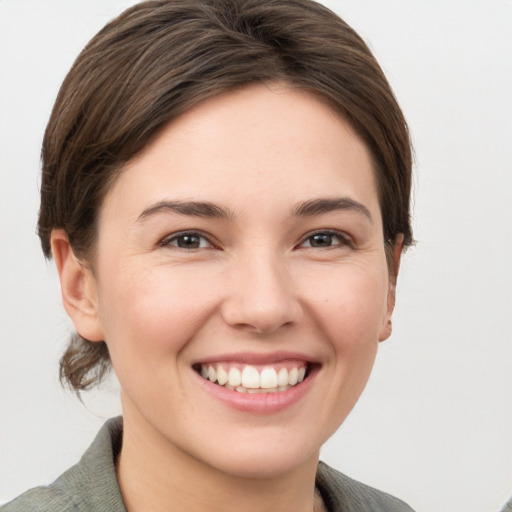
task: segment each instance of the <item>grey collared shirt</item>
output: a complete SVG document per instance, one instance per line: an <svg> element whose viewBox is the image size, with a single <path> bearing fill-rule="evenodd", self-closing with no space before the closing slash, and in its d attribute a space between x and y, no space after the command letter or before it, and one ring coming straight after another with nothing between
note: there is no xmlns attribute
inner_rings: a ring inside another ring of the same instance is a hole
<svg viewBox="0 0 512 512"><path fill-rule="evenodd" d="M1 512L126 512L116 477L115 462L122 446L122 418L118 417L107 421L79 462L60 476L55 482L48 486L31 489L3 507ZM320 461L317 472L316 483L329 512L412 512L412 508L396 498L351 479L326 465Z"/></svg>

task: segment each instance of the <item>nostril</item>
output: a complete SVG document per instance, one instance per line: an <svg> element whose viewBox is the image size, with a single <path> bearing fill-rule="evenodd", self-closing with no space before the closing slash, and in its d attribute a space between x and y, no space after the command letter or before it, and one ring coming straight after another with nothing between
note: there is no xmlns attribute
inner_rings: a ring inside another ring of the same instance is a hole
<svg viewBox="0 0 512 512"><path fill-rule="evenodd" d="M251 332L262 335L271 333L291 327L297 323L301 315L301 311L299 306L291 305L277 306L266 308L258 307L254 305L248 305L240 302L237 304L226 304L223 310L223 317L227 324L234 328Z"/></svg>

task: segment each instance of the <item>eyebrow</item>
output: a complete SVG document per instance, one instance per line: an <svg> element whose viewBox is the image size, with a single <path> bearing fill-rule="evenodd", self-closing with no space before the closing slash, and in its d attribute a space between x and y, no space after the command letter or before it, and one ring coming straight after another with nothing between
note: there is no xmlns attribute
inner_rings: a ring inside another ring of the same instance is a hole
<svg viewBox="0 0 512 512"><path fill-rule="evenodd" d="M192 201L161 201L144 210L137 219L137 222L142 221L150 217L163 212L177 213L178 214L183 215L222 219L232 219L233 215L230 211L216 204L210 202Z"/></svg>
<svg viewBox="0 0 512 512"><path fill-rule="evenodd" d="M339 198L321 198L305 201L298 204L292 211L292 215L297 216L312 216L327 213L338 210L350 210L362 214L369 219L370 222L373 223L373 219L368 208L362 204L352 199L345 197Z"/></svg>
<svg viewBox="0 0 512 512"><path fill-rule="evenodd" d="M182 215L231 220L235 217L231 211L211 202L193 201L161 201L143 210L137 219L137 222L143 221L148 218L157 214L165 212L176 213ZM312 216L339 210L352 210L364 215L373 224L373 220L370 211L362 204L356 201L346 197L340 198L321 198L305 201L298 204L292 209L292 216Z"/></svg>

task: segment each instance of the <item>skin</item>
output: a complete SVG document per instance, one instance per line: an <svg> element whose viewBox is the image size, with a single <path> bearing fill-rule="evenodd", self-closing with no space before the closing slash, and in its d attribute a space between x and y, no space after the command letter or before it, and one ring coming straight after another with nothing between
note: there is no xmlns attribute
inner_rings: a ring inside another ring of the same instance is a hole
<svg viewBox="0 0 512 512"><path fill-rule="evenodd" d="M389 337L394 303L395 272L390 272L384 249L382 222L371 160L366 146L339 115L311 94L276 86L252 85L203 102L169 124L158 138L124 169L106 197L100 213L98 245L94 262L78 262L62 230L52 232L52 247L61 280L63 300L78 332L89 340L106 340L121 387L125 431L117 478L128 510L313 511L314 480L320 447L345 419L367 383L379 342ZM240 411L222 402L206 390L192 365L228 354L271 356L279 351L298 353L315 363L316 372L300 401L273 413ZM216 216L186 214L158 207L164 201L212 202L226 215ZM343 208L324 205L323 211L296 213L306 202L344 198ZM198 247L185 248L182 231L196 232ZM398 237L391 266L397 269L402 246Z"/></svg>

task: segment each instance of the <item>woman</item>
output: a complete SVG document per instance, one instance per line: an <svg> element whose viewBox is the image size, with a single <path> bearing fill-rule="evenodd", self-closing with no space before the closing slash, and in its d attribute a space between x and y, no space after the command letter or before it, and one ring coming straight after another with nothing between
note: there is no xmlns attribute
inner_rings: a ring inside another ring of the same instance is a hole
<svg viewBox="0 0 512 512"><path fill-rule="evenodd" d="M406 123L380 68L362 40L332 12L311 1L174 0L139 3L106 26L81 53L62 86L44 137L39 233L45 255L56 260L65 308L77 331L61 361L61 377L79 393L100 381L111 364L120 382L123 418L109 421L80 462L48 487L31 490L6 506L4 510L298 510L411 510L403 502L352 480L318 462L320 447L346 418L366 384L379 342L389 337L400 254L412 241L409 217L411 154Z"/></svg>

